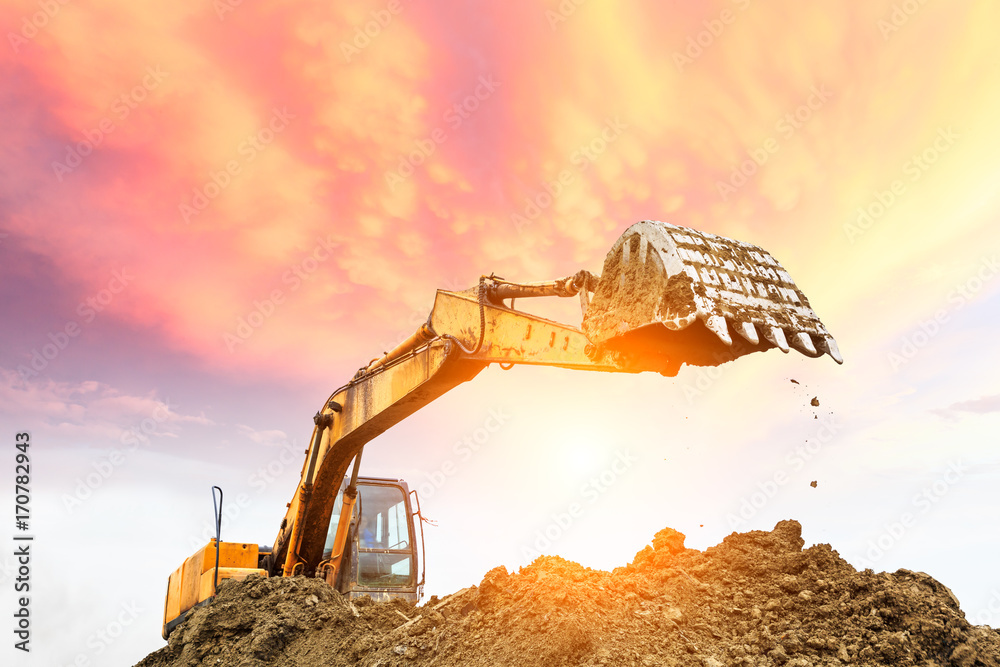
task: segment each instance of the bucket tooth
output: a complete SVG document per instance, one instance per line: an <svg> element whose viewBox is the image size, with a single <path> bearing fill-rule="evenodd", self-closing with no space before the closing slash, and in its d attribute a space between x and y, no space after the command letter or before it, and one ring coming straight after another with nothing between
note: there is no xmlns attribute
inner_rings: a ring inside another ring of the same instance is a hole
<svg viewBox="0 0 1000 667"><path fill-rule="evenodd" d="M757 345L760 343L758 333L753 323L749 322L740 322L736 323L734 327L739 334L753 345Z"/></svg>
<svg viewBox="0 0 1000 667"><path fill-rule="evenodd" d="M839 364L843 364L843 358L839 351L836 341L831 337L820 337L817 347L820 351L829 355Z"/></svg>
<svg viewBox="0 0 1000 667"><path fill-rule="evenodd" d="M728 346L732 346L732 340L729 334L726 321L724 317L717 315L713 315L705 319L705 326L714 333L715 333L722 342Z"/></svg>
<svg viewBox="0 0 1000 667"><path fill-rule="evenodd" d="M795 347L807 356L814 357L820 356L821 353L819 353L813 343L809 334L805 332L800 332L793 335L790 342Z"/></svg>
<svg viewBox="0 0 1000 667"><path fill-rule="evenodd" d="M787 353L789 351L789 347L782 329L778 327L772 326L770 327L765 327L763 334L766 339L777 347L783 352Z"/></svg>

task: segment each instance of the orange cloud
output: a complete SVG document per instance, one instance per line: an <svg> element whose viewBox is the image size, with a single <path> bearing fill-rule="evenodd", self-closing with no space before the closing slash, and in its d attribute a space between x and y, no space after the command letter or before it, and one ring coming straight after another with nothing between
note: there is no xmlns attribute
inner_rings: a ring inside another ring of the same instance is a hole
<svg viewBox="0 0 1000 667"><path fill-rule="evenodd" d="M241 4L223 12L194 0L161 7L108 1L65 5L30 39L2 55L3 90L16 101L3 109L3 226L37 252L50 257L82 296L101 288L111 270L125 266L137 276L132 287L108 308L118 318L163 334L171 345L220 368L312 375L333 358L330 341L371 357L364 344L429 305L435 286L472 285L483 271L534 281L599 266L619 231L640 218L660 218L759 243L786 263L823 311L851 323L851 300L931 262L943 248L961 255L995 218L997 204L991 166L999 142L996 73L990 69L996 9L925 7L891 31L892 2L857 4L847 8L727 1L702 6L649 3L640 7L592 0L569 12L559 3L455 6L447 13L403 0L338 6L314 1L264 7ZM899 179L907 190L869 228L851 236L857 215ZM928 150L949 127L959 136L918 179L906 171L907 160ZM7 6L1 17L14 35L36 5L28 2ZM230 338L249 325L253 335L233 345ZM891 328L892 307L876 317Z"/></svg>

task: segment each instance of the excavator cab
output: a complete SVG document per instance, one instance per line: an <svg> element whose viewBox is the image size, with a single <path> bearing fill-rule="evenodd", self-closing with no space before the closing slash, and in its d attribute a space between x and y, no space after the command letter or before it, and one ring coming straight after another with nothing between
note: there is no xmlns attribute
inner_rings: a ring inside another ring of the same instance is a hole
<svg viewBox="0 0 1000 667"><path fill-rule="evenodd" d="M359 477L357 483L358 497L352 514L345 551L344 566L340 568L335 582L328 582L351 599L367 595L378 601L394 598L401 598L417 603L422 596L424 581L423 570L418 578L417 568L424 566L424 540L419 501L416 490L409 490L405 480L387 478ZM325 563L332 557L344 496L348 483L345 478L334 505L324 551ZM329 578L333 571L320 565L319 573Z"/></svg>

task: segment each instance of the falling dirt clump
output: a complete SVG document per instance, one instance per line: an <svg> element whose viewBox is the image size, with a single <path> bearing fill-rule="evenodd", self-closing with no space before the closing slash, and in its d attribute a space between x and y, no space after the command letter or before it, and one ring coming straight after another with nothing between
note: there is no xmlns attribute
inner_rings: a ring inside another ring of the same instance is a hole
<svg viewBox="0 0 1000 667"><path fill-rule="evenodd" d="M818 407L820 404L818 397L813 397L810 402L811 406L816 407Z"/></svg>
<svg viewBox="0 0 1000 667"><path fill-rule="evenodd" d="M349 603L320 580L300 577L226 582L213 603L198 610L173 633L167 646L144 659L137 667L184 667L196 665L301 667L316 665L430 665L483 667L513 665L638 665L798 667L844 665L942 665L994 667L1000 665L1000 632L969 624L950 590L926 574L901 569L893 573L858 572L825 543L804 549L799 523L783 520L772 530L734 534L703 552L685 548L683 534L664 528L628 565L609 572L593 570L555 556L543 556L512 574L501 566L487 572L480 585L415 607L401 602L372 603L366 597Z"/></svg>

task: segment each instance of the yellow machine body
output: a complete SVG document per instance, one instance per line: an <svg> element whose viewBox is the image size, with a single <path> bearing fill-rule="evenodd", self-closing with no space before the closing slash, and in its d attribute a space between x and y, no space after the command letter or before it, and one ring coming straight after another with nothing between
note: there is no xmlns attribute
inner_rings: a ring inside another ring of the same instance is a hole
<svg viewBox="0 0 1000 667"><path fill-rule="evenodd" d="M164 613L164 623L162 635L166 639L175 622L180 622L185 614L200 603L214 597L216 590L216 542L214 537L210 542L184 561L185 562L169 576ZM259 547L255 544L221 542L218 555L218 582L228 579L243 579L251 575L267 576L266 570L258 568Z"/></svg>

